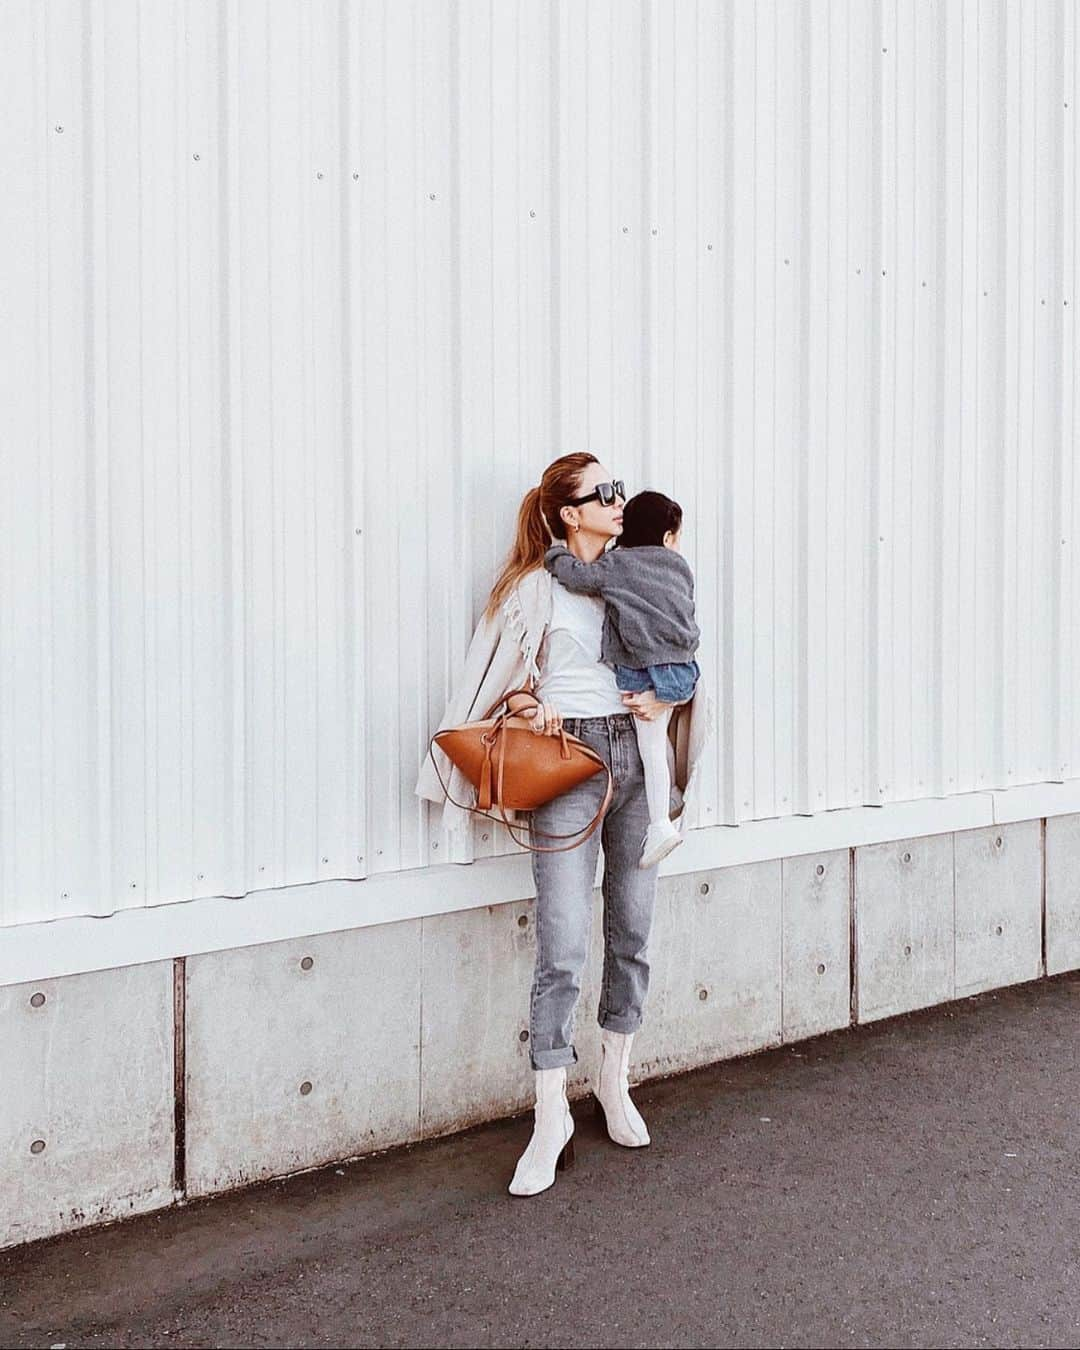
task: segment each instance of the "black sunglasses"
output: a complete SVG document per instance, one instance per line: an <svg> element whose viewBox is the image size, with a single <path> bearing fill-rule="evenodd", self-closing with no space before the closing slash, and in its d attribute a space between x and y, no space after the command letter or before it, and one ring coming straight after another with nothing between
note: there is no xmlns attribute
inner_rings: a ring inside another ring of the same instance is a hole
<svg viewBox="0 0 1080 1350"><path fill-rule="evenodd" d="M617 496L626 501L625 486L623 480L616 480L610 482L599 483L591 493L566 501L568 505L577 506L596 499L603 506L609 506L613 504Z"/></svg>

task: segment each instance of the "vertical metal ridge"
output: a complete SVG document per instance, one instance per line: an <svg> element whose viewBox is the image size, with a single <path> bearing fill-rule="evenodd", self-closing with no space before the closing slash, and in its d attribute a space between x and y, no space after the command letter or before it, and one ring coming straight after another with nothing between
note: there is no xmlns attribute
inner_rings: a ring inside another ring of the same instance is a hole
<svg viewBox="0 0 1080 1350"><path fill-rule="evenodd" d="M243 370L239 344L241 231L240 199L240 119L239 18L235 0L227 0L219 11L218 42L220 116L218 131L219 292L218 299L221 342L221 449L226 577L224 603L225 632L229 657L225 673L230 754L225 765L225 794L230 813L223 879L231 893L244 893L258 883L249 873L247 818L247 686L245 514L245 468L242 392Z"/></svg>
<svg viewBox="0 0 1080 1350"><path fill-rule="evenodd" d="M88 904L91 913L110 913L114 907L113 804L112 598L111 515L109 446L108 247L106 76L105 19L101 0L84 0L84 97L83 102L84 194L85 378L88 550L86 576L89 587L94 698L91 704L91 763L95 766L94 797L97 826L97 863Z"/></svg>

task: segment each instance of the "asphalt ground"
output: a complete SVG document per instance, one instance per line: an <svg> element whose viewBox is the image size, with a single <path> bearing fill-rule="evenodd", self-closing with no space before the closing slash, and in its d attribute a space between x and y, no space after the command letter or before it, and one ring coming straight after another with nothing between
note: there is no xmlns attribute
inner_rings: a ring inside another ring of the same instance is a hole
<svg viewBox="0 0 1080 1350"><path fill-rule="evenodd" d="M531 1127L531 1113L464 1133L0 1254L0 1346L13 1347L585 1346L826 1347L1077 1346L1080 1342L1079 973L1007 989L720 1064L634 1090L654 1142L641 1151L610 1144L584 1102L575 1104L577 1163L540 1197L513 1199L505 1188Z"/></svg>

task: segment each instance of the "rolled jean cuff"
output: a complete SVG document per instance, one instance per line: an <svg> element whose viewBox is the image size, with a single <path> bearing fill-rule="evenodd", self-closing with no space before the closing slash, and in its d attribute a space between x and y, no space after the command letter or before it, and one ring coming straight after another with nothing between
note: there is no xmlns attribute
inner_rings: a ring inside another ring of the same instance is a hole
<svg viewBox="0 0 1080 1350"><path fill-rule="evenodd" d="M643 1018L639 1015L628 1014L621 1016L608 1014L597 1020L602 1029L621 1034L633 1034L637 1032L642 1024Z"/></svg>
<svg viewBox="0 0 1080 1350"><path fill-rule="evenodd" d="M531 1055L531 1064L534 1071L554 1069L564 1067L568 1068L577 1063L577 1055L575 1050L572 1046L557 1049L541 1050Z"/></svg>

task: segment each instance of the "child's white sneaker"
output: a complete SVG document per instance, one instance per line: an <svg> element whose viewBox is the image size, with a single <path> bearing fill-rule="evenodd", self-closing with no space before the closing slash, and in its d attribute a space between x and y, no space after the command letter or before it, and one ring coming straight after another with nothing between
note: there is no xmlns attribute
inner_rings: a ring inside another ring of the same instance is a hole
<svg viewBox="0 0 1080 1350"><path fill-rule="evenodd" d="M670 820L650 824L643 841L643 849L638 868L647 869L657 864L683 842L683 837Z"/></svg>

